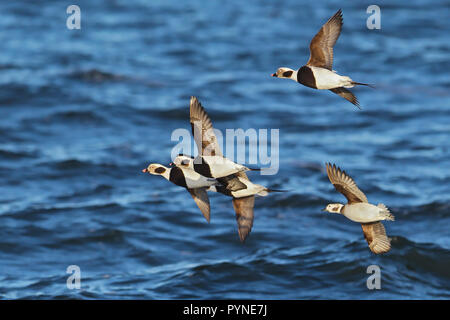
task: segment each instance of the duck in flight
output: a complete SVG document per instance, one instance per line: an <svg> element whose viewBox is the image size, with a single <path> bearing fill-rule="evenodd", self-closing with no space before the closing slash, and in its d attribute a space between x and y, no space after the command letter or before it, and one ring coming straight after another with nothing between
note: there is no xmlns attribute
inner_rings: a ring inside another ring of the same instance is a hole
<svg viewBox="0 0 450 320"><path fill-rule="evenodd" d="M324 211L340 214L355 222L361 223L364 236L368 244L371 251L376 254L386 253L391 249L390 239L387 237L385 229L381 221L386 220L394 221L394 217L390 212L388 208L383 204L374 205L369 203L366 196L357 186L353 179L343 171L335 165L327 163L326 168L329 180L334 185L335 189L344 195L347 199L348 203L344 205L339 203L328 204Z"/></svg>
<svg viewBox="0 0 450 320"><path fill-rule="evenodd" d="M255 195L265 196L272 192L280 190L273 190L257 184L252 183L245 172L251 169L233 162L223 156L214 131L211 119L196 97L191 97L190 104L190 119L192 131L198 148L199 156L195 158L182 155L177 157L171 165L175 167L181 168L185 171L189 170L205 177L212 177L220 183L215 184L208 188L208 191L218 192L231 197L236 216L239 238L243 243L252 229L254 218L254 209Z"/></svg>
<svg viewBox="0 0 450 320"><path fill-rule="evenodd" d="M359 108L360 105L355 95L348 89L358 85L372 86L368 84L356 82L347 76L342 76L332 69L333 57L333 48L340 34L343 23L342 12L340 8L321 28L310 43L310 57L307 63L296 71L285 67L280 67L277 72L272 74L273 77L290 79L314 89L329 90L347 100Z"/></svg>
<svg viewBox="0 0 450 320"><path fill-rule="evenodd" d="M142 170L142 172L154 175L162 175L164 178L178 186L186 188L196 203L205 218L209 222L210 220L210 205L209 198L206 191L210 187L219 183L216 179L204 177L192 170L176 167L168 168L160 164L154 163Z"/></svg>
<svg viewBox="0 0 450 320"><path fill-rule="evenodd" d="M180 154L175 158L172 164L179 167L191 169L205 177L214 178L219 178L243 171L260 171L260 169L249 168L243 165L238 164L223 156L215 134L211 119L199 101L196 97L191 97L190 102L190 122L193 136L197 146L198 152L198 156L194 158L192 156Z"/></svg>

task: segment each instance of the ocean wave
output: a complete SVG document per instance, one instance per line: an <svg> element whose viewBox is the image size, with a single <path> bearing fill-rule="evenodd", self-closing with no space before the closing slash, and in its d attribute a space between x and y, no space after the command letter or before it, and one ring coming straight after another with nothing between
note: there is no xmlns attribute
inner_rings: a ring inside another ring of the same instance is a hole
<svg viewBox="0 0 450 320"><path fill-rule="evenodd" d="M95 111L73 110L64 111L53 113L45 117L37 120L39 123L39 121L56 124L57 123L69 125L73 125L75 124L81 126L88 124L97 125L103 125L108 124L107 118L101 115ZM36 119L33 119L33 123L36 123Z"/></svg>
<svg viewBox="0 0 450 320"><path fill-rule="evenodd" d="M17 150L10 150L0 149L0 160L2 159L9 160L13 160L24 159L35 158L37 157L39 153L38 152L34 152Z"/></svg>
<svg viewBox="0 0 450 320"><path fill-rule="evenodd" d="M400 206L395 208L395 211L399 214L406 217L409 216L413 218L418 218L429 217L432 213L434 219L443 218L445 217L450 218L450 203L444 202L432 201L434 202L426 203L421 205L413 206Z"/></svg>
<svg viewBox="0 0 450 320"><path fill-rule="evenodd" d="M80 71L76 71L70 74L69 75L70 78L83 81L99 83L102 82L127 80L129 78L128 77L118 74L116 74L96 69L88 69L90 70Z"/></svg>

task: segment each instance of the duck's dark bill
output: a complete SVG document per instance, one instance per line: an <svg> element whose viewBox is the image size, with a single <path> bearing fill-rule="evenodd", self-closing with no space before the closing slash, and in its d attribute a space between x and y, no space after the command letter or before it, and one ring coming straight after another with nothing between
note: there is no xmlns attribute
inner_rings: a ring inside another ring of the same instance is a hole
<svg viewBox="0 0 450 320"><path fill-rule="evenodd" d="M148 171L146 167L145 169L142 170L143 173L146 173Z"/></svg>
<svg viewBox="0 0 450 320"><path fill-rule="evenodd" d="M273 77L277 77L278 76L274 73L270 75Z"/></svg>

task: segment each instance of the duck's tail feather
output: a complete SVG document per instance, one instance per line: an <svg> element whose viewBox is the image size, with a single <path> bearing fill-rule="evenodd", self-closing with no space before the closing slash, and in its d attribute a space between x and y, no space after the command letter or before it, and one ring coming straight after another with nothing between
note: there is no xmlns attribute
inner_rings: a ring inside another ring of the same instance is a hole
<svg viewBox="0 0 450 320"><path fill-rule="evenodd" d="M288 190L281 190L275 189L265 188L263 189L256 194L259 196L266 196L270 193L275 192L288 192Z"/></svg>
<svg viewBox="0 0 450 320"><path fill-rule="evenodd" d="M395 217L394 216L384 204L381 203L376 206L381 209L380 214L386 219L384 220L394 221L395 219Z"/></svg>
<svg viewBox="0 0 450 320"><path fill-rule="evenodd" d="M351 84L354 85L360 85L367 86L371 88L375 88L376 87L372 84L363 83L352 81Z"/></svg>

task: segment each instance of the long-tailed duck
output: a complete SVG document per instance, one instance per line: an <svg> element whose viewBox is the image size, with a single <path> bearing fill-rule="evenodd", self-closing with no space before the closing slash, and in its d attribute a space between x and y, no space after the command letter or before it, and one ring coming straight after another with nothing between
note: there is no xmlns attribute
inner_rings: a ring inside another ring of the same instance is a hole
<svg viewBox="0 0 450 320"><path fill-rule="evenodd" d="M326 167L329 180L333 184L335 188L347 198L348 202L346 205L336 203L328 204L324 211L341 214L353 221L361 223L364 235L371 251L376 254L384 253L389 251L391 247L389 238L387 236L383 224L379 221L386 220L394 221L394 217L386 206L380 203L376 206L368 203L367 197L357 186L353 179L343 171L334 165L327 163Z"/></svg>
<svg viewBox="0 0 450 320"><path fill-rule="evenodd" d="M145 173L147 172L154 175L160 175L176 185L186 188L193 198L205 218L209 222L210 220L210 204L206 189L219 183L216 179L204 177L192 170L180 168L178 167L168 168L160 164L155 163L150 165L141 171Z"/></svg>
<svg viewBox="0 0 450 320"><path fill-rule="evenodd" d="M247 171L246 167L237 164L223 157L217 138L214 132L212 123L208 115L196 97L191 97L190 106L190 117L191 125L194 136L199 152L200 159L195 159L189 156L178 156L174 161L173 166L194 172L203 176L222 176L216 179L219 183L210 187L208 191L218 192L233 198L232 202L236 213L236 218L238 226L238 231L241 242L244 242L251 230L253 225L254 215L254 195L266 196L269 192L282 191L280 190L272 190L260 185L254 184L250 181L244 171ZM203 167L195 167L195 160L199 160L203 163ZM205 158L209 161L210 157L216 157L217 162L204 162Z"/></svg>
<svg viewBox="0 0 450 320"><path fill-rule="evenodd" d="M191 97L190 102L190 120L192 132L198 149L198 157L193 157L181 154L175 158L173 164L180 167L191 169L206 177L213 178L217 178L224 177L237 172L246 171L259 171L260 169L249 168L243 165L238 164L223 156L215 135L211 119L196 97Z"/></svg>
<svg viewBox="0 0 450 320"><path fill-rule="evenodd" d="M310 57L307 63L296 71L285 67L280 67L277 72L272 74L273 77L291 79L308 87L316 89L327 89L351 102L351 103L360 108L359 102L354 94L345 88L351 88L358 85L372 86L370 85L353 81L350 77L337 74L332 68L333 58L333 47L339 37L343 23L342 12L340 8L322 27L312 40L310 44Z"/></svg>

